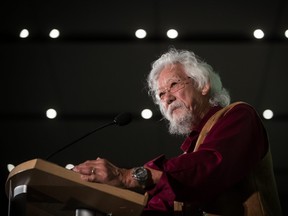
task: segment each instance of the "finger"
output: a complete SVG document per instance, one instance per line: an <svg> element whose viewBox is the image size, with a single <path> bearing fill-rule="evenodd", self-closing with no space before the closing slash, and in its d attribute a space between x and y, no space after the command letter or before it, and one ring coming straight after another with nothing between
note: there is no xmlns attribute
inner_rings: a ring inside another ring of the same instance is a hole
<svg viewBox="0 0 288 216"><path fill-rule="evenodd" d="M95 174L93 175L82 175L80 176L82 180L90 182L98 182L97 177Z"/></svg>
<svg viewBox="0 0 288 216"><path fill-rule="evenodd" d="M93 172L95 172L95 168L94 168L90 166L89 167L87 166L78 166L73 169L74 171L84 175L91 175L93 169Z"/></svg>
<svg viewBox="0 0 288 216"><path fill-rule="evenodd" d="M91 175L95 175L96 174L96 170L93 166L91 169Z"/></svg>
<svg viewBox="0 0 288 216"><path fill-rule="evenodd" d="M89 167L95 166L93 167L103 164L104 160L99 158L95 159L97 160L91 160L87 161L80 165L85 166L91 166Z"/></svg>
<svg viewBox="0 0 288 216"><path fill-rule="evenodd" d="M93 178L92 180L90 175L82 175L80 176L82 180L87 181L91 181L92 183L93 180Z"/></svg>
<svg viewBox="0 0 288 216"><path fill-rule="evenodd" d="M97 170L98 171L105 170L107 169L106 164L107 166L105 159L102 159L98 157L96 160L88 160L83 163L78 165L73 168L73 171L77 172L84 175L88 175L95 174L93 173Z"/></svg>

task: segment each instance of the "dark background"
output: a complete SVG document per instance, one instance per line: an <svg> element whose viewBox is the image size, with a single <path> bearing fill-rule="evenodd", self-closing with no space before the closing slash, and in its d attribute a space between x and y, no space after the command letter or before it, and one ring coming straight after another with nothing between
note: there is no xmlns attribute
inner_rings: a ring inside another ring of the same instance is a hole
<svg viewBox="0 0 288 216"><path fill-rule="evenodd" d="M284 37L284 32L288 27L288 7L287 0L268 0L240 1L216 0L191 1L177 0L149 1L145 0L121 1L64 0L58 1L34 1L2 1L0 8L0 50L1 56L0 98L1 104L0 108L1 130L0 138L1 190L1 215L7 211L7 199L4 193L5 182L8 172L6 167L8 163L15 165L34 158L44 158L49 154L99 126L112 120L118 113L129 111L135 116L133 122L126 127L110 127L98 132L52 158L51 161L63 166L69 163L75 164L100 156L108 159L119 166L128 167L140 165L163 153L169 156L177 155L183 138L169 135L164 121L162 121L157 108L149 97L145 88L147 76L151 63L170 47L192 50L210 64L221 75L224 86L230 91L233 101L241 100L252 104L260 114L267 108L272 109L275 115L272 120L263 120L269 134L276 178L283 209L287 216L288 176L287 142L288 108L287 96L288 66L288 39ZM140 112L145 108L150 108L154 113L153 119L148 120L141 119ZM55 108L58 112L57 118L53 120L45 118L45 113L48 108ZM135 38L134 33L139 27L147 30L147 37L141 40ZM167 39L166 31L171 28L177 29L180 36L176 39ZM253 38L253 31L260 27L265 33L264 39L260 40ZM55 40L48 37L49 31L54 28L60 29L60 37ZM30 31L30 36L24 40L17 36L24 27Z"/></svg>

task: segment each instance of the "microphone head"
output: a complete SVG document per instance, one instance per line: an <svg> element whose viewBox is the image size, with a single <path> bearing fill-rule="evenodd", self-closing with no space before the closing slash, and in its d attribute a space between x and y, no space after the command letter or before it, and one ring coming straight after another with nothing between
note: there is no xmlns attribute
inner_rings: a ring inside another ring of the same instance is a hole
<svg viewBox="0 0 288 216"><path fill-rule="evenodd" d="M119 126L123 126L129 124L131 122L132 118L132 117L131 113L121 113L114 118L114 123Z"/></svg>

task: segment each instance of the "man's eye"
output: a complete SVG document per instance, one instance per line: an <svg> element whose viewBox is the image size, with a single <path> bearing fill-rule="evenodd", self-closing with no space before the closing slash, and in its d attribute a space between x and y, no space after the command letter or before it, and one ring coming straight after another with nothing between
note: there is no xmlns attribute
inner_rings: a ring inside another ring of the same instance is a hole
<svg viewBox="0 0 288 216"><path fill-rule="evenodd" d="M177 86L177 82L172 82L170 86L171 87L175 86L176 84Z"/></svg>
<svg viewBox="0 0 288 216"><path fill-rule="evenodd" d="M160 92L158 96L160 96L158 97L162 99L164 97L165 93L165 92Z"/></svg>
<svg viewBox="0 0 288 216"><path fill-rule="evenodd" d="M173 89L177 87L179 83L177 82L173 82L172 84L171 82L170 89L172 89L173 92Z"/></svg>

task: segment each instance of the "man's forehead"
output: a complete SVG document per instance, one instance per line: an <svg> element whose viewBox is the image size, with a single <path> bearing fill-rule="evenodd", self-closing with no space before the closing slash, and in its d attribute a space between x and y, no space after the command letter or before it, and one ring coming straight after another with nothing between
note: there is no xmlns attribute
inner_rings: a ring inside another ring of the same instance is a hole
<svg viewBox="0 0 288 216"><path fill-rule="evenodd" d="M183 66L179 64L172 64L174 65L169 65L163 68L159 75L158 80L158 82L164 81L166 82L170 82L168 81L173 80L185 77L186 75L184 71Z"/></svg>

